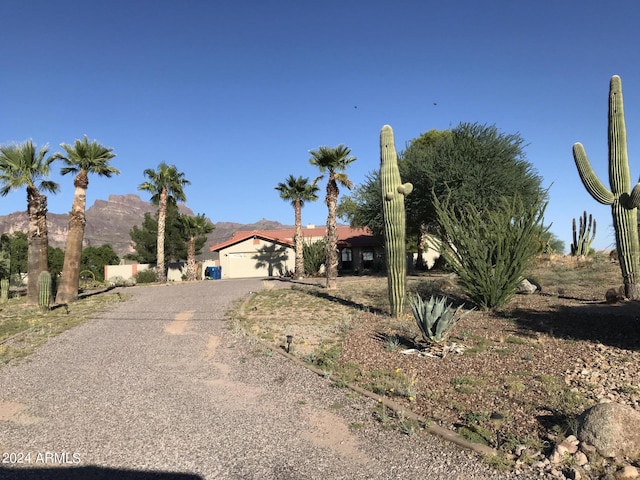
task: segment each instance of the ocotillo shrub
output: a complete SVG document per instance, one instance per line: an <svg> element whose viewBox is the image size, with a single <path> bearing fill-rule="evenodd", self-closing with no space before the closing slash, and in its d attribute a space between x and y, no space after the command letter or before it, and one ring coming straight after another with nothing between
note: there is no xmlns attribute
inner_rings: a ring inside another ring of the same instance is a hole
<svg viewBox="0 0 640 480"><path fill-rule="evenodd" d="M517 200L504 199L502 207L492 211L480 211L471 204L462 209L457 210L447 204L443 204L434 196L434 204L440 230L439 234L442 241L442 254L450 267L457 275L457 284L476 305L483 309L489 309L502 306L511 299L516 292L526 270L537 253L539 235L548 231L542 225L545 206L539 203L531 205L525 212Z"/></svg>

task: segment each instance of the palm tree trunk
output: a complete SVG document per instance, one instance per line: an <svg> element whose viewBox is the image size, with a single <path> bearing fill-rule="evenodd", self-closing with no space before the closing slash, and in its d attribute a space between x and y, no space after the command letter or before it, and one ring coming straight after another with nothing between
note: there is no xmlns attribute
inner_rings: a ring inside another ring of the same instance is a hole
<svg viewBox="0 0 640 480"><path fill-rule="evenodd" d="M191 236L188 243L187 262L187 271L186 275L187 277L187 281L195 281L197 276L197 265L195 260L196 240L195 236Z"/></svg>
<svg viewBox="0 0 640 480"><path fill-rule="evenodd" d="M157 281L164 284L166 281L165 256L164 246L165 242L166 214L168 198L168 193L166 189L163 189L160 194L159 204L158 225L157 250Z"/></svg>
<svg viewBox="0 0 640 480"><path fill-rule="evenodd" d="M336 220L337 216L337 208L338 188L334 178L330 176L327 186L327 192L326 203L328 208L327 227L326 262L325 266L326 274L326 288L332 290L337 288L338 253L337 248L338 235L337 234L337 224Z"/></svg>
<svg viewBox="0 0 640 480"><path fill-rule="evenodd" d="M38 304L38 277L41 272L48 270L48 231L46 219L47 207L47 197L43 195L34 187L29 186L27 189L27 199L29 224L28 235L28 270L27 293L27 304Z"/></svg>
<svg viewBox="0 0 640 480"><path fill-rule="evenodd" d="M304 277L304 268L303 245L303 237L301 221L301 209L300 200L296 199L294 207L295 213L295 237L294 241L295 245L295 279L301 279Z"/></svg>
<svg viewBox="0 0 640 480"><path fill-rule="evenodd" d="M88 178L85 172L80 172L74 181L75 189L71 212L70 211L63 267L56 297L56 304L66 304L77 299L79 287L79 276L86 220L85 216L86 198L86 192L88 184Z"/></svg>

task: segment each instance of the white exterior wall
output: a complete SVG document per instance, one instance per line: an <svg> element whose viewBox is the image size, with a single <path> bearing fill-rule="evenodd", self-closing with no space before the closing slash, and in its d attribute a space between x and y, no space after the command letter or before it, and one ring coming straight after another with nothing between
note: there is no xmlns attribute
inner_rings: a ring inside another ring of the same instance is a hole
<svg viewBox="0 0 640 480"><path fill-rule="evenodd" d="M149 264L130 264L128 265L105 265L105 281L109 281L114 278L119 277L128 280L132 279L136 274L138 272L147 270L155 265Z"/></svg>
<svg viewBox="0 0 640 480"><path fill-rule="evenodd" d="M131 264L127 265L105 265L105 281L109 281L116 277L120 277L126 280L133 279L138 272L144 271L155 267L155 264ZM186 272L186 262L168 263L167 281L178 282L182 281L182 277Z"/></svg>
<svg viewBox="0 0 640 480"><path fill-rule="evenodd" d="M186 266L186 262L179 262L175 263L171 263L167 264L167 281L174 282L179 282L183 281L182 278L186 273L187 268Z"/></svg>
<svg viewBox="0 0 640 480"><path fill-rule="evenodd" d="M295 250L291 247L256 238L250 238L225 248L220 251L219 263L222 268L221 275L223 279L230 278L241 278L279 276L289 270L293 270L295 266ZM262 257L264 261L260 261L257 256Z"/></svg>

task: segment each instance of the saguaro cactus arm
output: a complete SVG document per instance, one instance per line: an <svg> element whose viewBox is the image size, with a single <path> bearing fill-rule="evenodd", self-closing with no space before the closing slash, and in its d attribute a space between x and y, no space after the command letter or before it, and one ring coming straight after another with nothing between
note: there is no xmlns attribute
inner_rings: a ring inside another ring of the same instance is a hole
<svg viewBox="0 0 640 480"><path fill-rule="evenodd" d="M631 189L631 182L630 171L628 161L627 140L621 80L619 76L615 75L610 79L609 104L608 140L609 152L609 176L611 191L615 194L629 193Z"/></svg>
<svg viewBox="0 0 640 480"><path fill-rule="evenodd" d="M585 187L591 196L597 201L602 204L608 205L612 205L614 198L614 194L607 188L605 186L596 175L589 161L582 143L575 143L573 147L573 153L575 162L581 179Z"/></svg>
<svg viewBox="0 0 640 480"><path fill-rule="evenodd" d="M635 185L633 189L629 198L629 202L628 208L639 208L640 206L640 181L639 183Z"/></svg>

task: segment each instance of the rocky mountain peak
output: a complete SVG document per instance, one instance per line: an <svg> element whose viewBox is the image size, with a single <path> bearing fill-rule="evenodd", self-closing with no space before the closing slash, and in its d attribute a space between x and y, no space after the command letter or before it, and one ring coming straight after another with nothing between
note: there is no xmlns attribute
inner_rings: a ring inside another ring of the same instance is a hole
<svg viewBox="0 0 640 480"><path fill-rule="evenodd" d="M85 246L91 246L98 247L104 244L110 244L120 257L132 252L129 233L134 226L139 226L143 223L145 213L155 214L157 207L150 202L142 200L140 196L133 194L109 195L107 200L99 199L94 201L93 205L86 210ZM237 230L255 230L287 228L291 227L264 218L253 224L244 224L229 222L220 222L214 224L216 228L208 236L208 246L223 242L232 236ZM49 229L49 243L52 247L65 248L68 219L68 214L55 214L50 212L46 215ZM25 211L0 216L0 233L6 233L11 234L17 231L28 232L28 219ZM178 204L179 211L185 214L194 215L193 211L183 204ZM203 257L208 257L209 252L207 246L203 250Z"/></svg>

